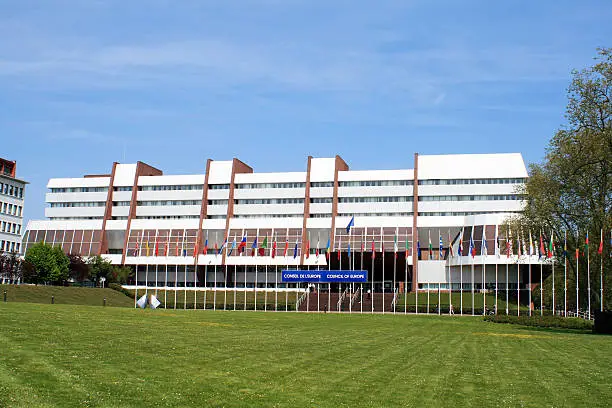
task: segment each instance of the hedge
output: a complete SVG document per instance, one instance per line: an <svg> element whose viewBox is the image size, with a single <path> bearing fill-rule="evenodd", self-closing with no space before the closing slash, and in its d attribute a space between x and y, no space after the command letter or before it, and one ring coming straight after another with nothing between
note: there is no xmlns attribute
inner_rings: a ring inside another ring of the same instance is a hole
<svg viewBox="0 0 612 408"><path fill-rule="evenodd" d="M558 316L547 315L543 316L523 316L501 315L493 315L489 316L485 316L483 320L496 323L515 324L534 327L557 328L584 330L592 330L593 326L593 321L576 318L566 318Z"/></svg>

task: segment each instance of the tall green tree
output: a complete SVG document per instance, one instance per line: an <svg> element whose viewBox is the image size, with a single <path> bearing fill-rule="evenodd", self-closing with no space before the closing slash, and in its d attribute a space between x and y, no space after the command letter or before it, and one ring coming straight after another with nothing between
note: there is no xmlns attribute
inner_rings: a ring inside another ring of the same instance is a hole
<svg viewBox="0 0 612 408"><path fill-rule="evenodd" d="M527 204L524 212L517 221L533 231L543 231L547 237L554 233L557 259L563 259L563 240L566 233L568 241L568 264L574 280L576 264L574 247L580 248L579 264L580 302L584 308L588 297L586 275L586 257L582 256L583 251L588 251L591 259L591 297L594 310L600 301L600 265L604 263L604 285L609 289L604 292L604 304L612 307L612 261L608 239L612 225L612 49L599 49L594 65L585 69L573 72L573 78L568 90L568 102L566 110L567 123L552 137L547 148L544 161L539 164L531 164L529 170L530 176L523 191L527 196ZM598 254L601 229L605 230L603 257ZM557 286L561 280L556 273L556 292L564 288ZM588 231L590 242L588 249L585 244L585 236Z"/></svg>
<svg viewBox="0 0 612 408"><path fill-rule="evenodd" d="M28 274L30 279L35 280L29 283L46 283L61 284L67 280L69 276L69 266L70 262L67 256L65 255L60 247L54 247L43 242L40 242L29 247L25 256L25 261L35 269L36 273L32 275Z"/></svg>

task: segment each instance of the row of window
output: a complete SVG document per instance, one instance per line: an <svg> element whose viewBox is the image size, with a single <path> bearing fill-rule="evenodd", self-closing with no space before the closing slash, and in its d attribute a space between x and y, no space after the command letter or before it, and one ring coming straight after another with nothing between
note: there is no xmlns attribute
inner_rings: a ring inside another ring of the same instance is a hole
<svg viewBox="0 0 612 408"><path fill-rule="evenodd" d="M19 253L20 249L20 243L18 242L9 241L5 240L1 240L3 241L0 241L0 252L14 252Z"/></svg>
<svg viewBox="0 0 612 408"><path fill-rule="evenodd" d="M339 182L339 187L360 187L383 186L409 186L413 185L413 180L368 180L366 181L345 181Z"/></svg>
<svg viewBox="0 0 612 408"><path fill-rule="evenodd" d="M101 220L104 218L101 216L85 216L81 217L49 217L49 220Z"/></svg>
<svg viewBox="0 0 612 408"><path fill-rule="evenodd" d="M413 212L380 212L376 213L339 213L338 216L350 217L355 216L377 217L380 216L395 216L393 217L402 216L413 216Z"/></svg>
<svg viewBox="0 0 612 408"><path fill-rule="evenodd" d="M228 200L226 199L219 199L217 200L209 200L207 201L208 205L228 205Z"/></svg>
<svg viewBox="0 0 612 408"><path fill-rule="evenodd" d="M106 192L108 191L108 187L67 187L65 188L51 188L50 191L52 193L73 193L94 192Z"/></svg>
<svg viewBox="0 0 612 408"><path fill-rule="evenodd" d="M418 185L454 185L477 184L520 184L526 182L526 178L488 178L484 179L439 179L419 180Z"/></svg>
<svg viewBox="0 0 612 408"><path fill-rule="evenodd" d="M112 205L116 207L130 206L131 201L113 201Z"/></svg>
<svg viewBox="0 0 612 408"><path fill-rule="evenodd" d="M330 197L318 197L316 198L312 198L310 199L310 203L316 204L331 203L332 203L333 199Z"/></svg>
<svg viewBox="0 0 612 408"><path fill-rule="evenodd" d="M199 219L199 215L182 215L178 216L137 216L136 219L174 219L172 220L181 219Z"/></svg>
<svg viewBox="0 0 612 408"><path fill-rule="evenodd" d="M18 198L23 198L23 192L24 188L22 187L15 186L11 184L5 183L0 183L0 193Z"/></svg>
<svg viewBox="0 0 612 408"><path fill-rule="evenodd" d="M417 216L465 216L474 215L489 214L493 214L504 213L502 214L511 213L517 213L519 212L507 211L476 211L474 212L419 212Z"/></svg>
<svg viewBox="0 0 612 408"><path fill-rule="evenodd" d="M106 202L97 202L93 201L91 202L53 202L49 203L50 207L53 208L62 208L83 207L104 207L106 204Z"/></svg>
<svg viewBox="0 0 612 408"><path fill-rule="evenodd" d="M20 234L21 232L21 225L17 223L8 222L6 221L2 221L0 225L0 232L15 234Z"/></svg>
<svg viewBox="0 0 612 408"><path fill-rule="evenodd" d="M7 203L3 202L1 203L0 204L0 213L2 213L19 217L23 216L22 215L22 211L23 207L15 204Z"/></svg>
<svg viewBox="0 0 612 408"><path fill-rule="evenodd" d="M297 182L291 183L254 183L236 184L235 187L237 189L255 189L278 188L305 188L305 183Z"/></svg>
<svg viewBox="0 0 612 408"><path fill-rule="evenodd" d="M197 205L201 205L201 200L157 200L153 201L138 201L137 204L139 206L178 206Z"/></svg>
<svg viewBox="0 0 612 408"><path fill-rule="evenodd" d="M139 186L137 191L177 191L198 190L202 190L204 186L200 185L154 185L150 186Z"/></svg>
<svg viewBox="0 0 612 408"><path fill-rule="evenodd" d="M419 196L417 201L423 201L427 202L432 201L487 201L510 200L514 201L524 199L523 195L510 194L508 195L451 195L429 196Z"/></svg>
<svg viewBox="0 0 612 408"><path fill-rule="evenodd" d="M229 189L231 185L227 184L209 184L208 188L211 190L222 190Z"/></svg>
<svg viewBox="0 0 612 408"><path fill-rule="evenodd" d="M250 219L257 218L303 218L303 214L241 214L239 215L234 215L233 219L234 218L252 218Z"/></svg>
<svg viewBox="0 0 612 408"><path fill-rule="evenodd" d="M239 205L248 204L304 204L304 198L278 198L276 199L240 199L234 200L234 203Z"/></svg>
<svg viewBox="0 0 612 408"><path fill-rule="evenodd" d="M116 186L118 187L113 187L113 191L118 192L130 192L134 189L133 188L132 186Z"/></svg>
<svg viewBox="0 0 612 408"><path fill-rule="evenodd" d="M339 203L366 203L399 202L413 202L413 196L380 196L378 197L339 197Z"/></svg>
<svg viewBox="0 0 612 408"><path fill-rule="evenodd" d="M323 188L334 187L334 182L332 181L329 181L325 182L311 182L310 184L311 188Z"/></svg>

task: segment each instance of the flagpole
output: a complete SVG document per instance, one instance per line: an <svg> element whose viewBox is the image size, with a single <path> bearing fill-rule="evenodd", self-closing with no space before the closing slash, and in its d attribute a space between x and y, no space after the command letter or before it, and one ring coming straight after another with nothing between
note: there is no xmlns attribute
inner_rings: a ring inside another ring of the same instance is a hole
<svg viewBox="0 0 612 408"><path fill-rule="evenodd" d="M601 260L600 267L600 312L603 312L604 308L603 285L604 287L603 278L603 266L604 262L603 247L603 228L601 229L600 242L600 250L601 248L600 255Z"/></svg>
<svg viewBox="0 0 612 408"><path fill-rule="evenodd" d="M362 270L364 269L363 262L363 255L365 247L365 239L366 239L364 235L365 233L365 227L362 232L361 241L360 264L360 270L364 271ZM360 312L362 315L363 311L363 283L360 283Z"/></svg>
<svg viewBox="0 0 612 408"><path fill-rule="evenodd" d="M542 232L541 230L540 239L540 257L539 261L540 265L540 301L541 305L540 312L541 316L543 316L543 304L544 306L543 299L543 265L541 259L542 256L546 256L542 253L543 243L543 239Z"/></svg>
<svg viewBox="0 0 612 408"><path fill-rule="evenodd" d="M213 294L213 310L216 310L217 289L218 288L217 275L217 264L215 259L214 270L214 279L215 277L214 284L215 284Z"/></svg>
<svg viewBox="0 0 612 408"><path fill-rule="evenodd" d="M528 279L528 310L529 316L532 316L532 284L531 286L532 278L532 266L533 246L533 242L532 238L531 231L529 231L529 252Z"/></svg>
<svg viewBox="0 0 612 408"><path fill-rule="evenodd" d="M579 247L578 249L579 241L579 233L577 230L576 239L576 317L578 317L579 311Z"/></svg>
<svg viewBox="0 0 612 408"><path fill-rule="evenodd" d="M472 316L475 315L475 276L474 267L475 269L474 260L474 255L475 247L474 249L475 243L473 238L474 234L474 226L472 226L472 228L470 240L470 246L471 248L470 253L472 261L471 262L471 282L472 312Z"/></svg>
<svg viewBox="0 0 612 408"><path fill-rule="evenodd" d="M342 233L340 233L340 237L338 245L338 254L339 270L342 270L342 256L341 239ZM339 301L340 301L341 297L342 290L341 289L342 285L339 282L338 289L338 297ZM342 311L341 310L341 302L338 302L337 308L338 306L338 312Z"/></svg>
<svg viewBox="0 0 612 408"><path fill-rule="evenodd" d="M177 303L178 285L178 260L177 263L175 265L175 281L174 300L174 308L176 311Z"/></svg>
<svg viewBox="0 0 612 408"><path fill-rule="evenodd" d="M461 232L460 245L461 249L459 254L460 268L460 315L463 315L463 261L462 263L463 255L462 241L463 235L463 226Z"/></svg>
<svg viewBox="0 0 612 408"><path fill-rule="evenodd" d="M259 266L258 262L254 262L255 264L255 274L254 295L254 311L257 311L257 297L258 277L258 266ZM258 250L259 252L259 248L255 247L255 257L259 256ZM256 239L258 238L259 234L259 229L257 229L256 232Z"/></svg>
<svg viewBox="0 0 612 408"><path fill-rule="evenodd" d="M482 285L481 289L483 292L483 315L486 315L486 298L485 275L485 259L488 254L488 250L486 242L486 225L483 225L483 230L481 246L482 266Z"/></svg>
<svg viewBox="0 0 612 408"><path fill-rule="evenodd" d="M591 317L591 292L590 271L590 253L588 239L588 230L587 232L587 243L586 247L587 255L587 281L588 303L588 318L590 321Z"/></svg>
<svg viewBox="0 0 612 408"><path fill-rule="evenodd" d="M393 274L393 291L394 299L396 299L395 297L396 281L396 273L397 253L397 240L398 230L396 226L394 248L394 253ZM393 302L393 314L396 314L396 302Z"/></svg>
<svg viewBox="0 0 612 408"><path fill-rule="evenodd" d="M448 265L448 279L449 301L449 315L451 315L452 295L452 284L451 265L451 261L452 257L451 255L453 251L451 250L452 244L450 229L449 227L448 234L448 244L449 246L447 263Z"/></svg>
<svg viewBox="0 0 612 408"><path fill-rule="evenodd" d="M408 289L407 291L408 285L408 228L406 228L405 243L405 275L404 296L404 314L407 314L407 305Z"/></svg>
<svg viewBox="0 0 612 408"><path fill-rule="evenodd" d="M567 232L565 229L564 234L564 309L563 316L567 318Z"/></svg>
<svg viewBox="0 0 612 408"><path fill-rule="evenodd" d="M381 245L382 267L382 312L384 315L385 311L385 261L384 240L384 230L381 226Z"/></svg>
<svg viewBox="0 0 612 408"><path fill-rule="evenodd" d="M520 229L517 238L517 316L520 316L520 268L521 248L521 238L520 234L521 232Z"/></svg>
<svg viewBox="0 0 612 408"><path fill-rule="evenodd" d="M552 269L552 312L553 316L556 315L555 289L555 281L554 260L554 253L553 255L552 250L554 247L553 241L554 239L554 233L555 232L551 231L551 235L549 247L549 251L551 255Z"/></svg>
<svg viewBox="0 0 612 408"><path fill-rule="evenodd" d="M374 270L375 242L374 238L374 234L373 232L372 240L372 244L371 265L371 294L370 298L371 302L371 309L372 315L374 312L374 275L375 277Z"/></svg>

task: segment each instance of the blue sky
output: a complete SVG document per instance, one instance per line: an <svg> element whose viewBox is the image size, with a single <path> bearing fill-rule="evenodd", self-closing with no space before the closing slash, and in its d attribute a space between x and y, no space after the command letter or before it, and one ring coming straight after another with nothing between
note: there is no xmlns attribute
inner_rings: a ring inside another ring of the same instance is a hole
<svg viewBox="0 0 612 408"><path fill-rule="evenodd" d="M25 218L43 218L45 188L48 178L109 172L113 161L126 162L144 161L171 174L203 173L206 159L240 158L258 171L305 171L306 156L325 157L341 154L353 169L411 168L413 152L424 154L498 152L522 152L527 162L541 161L548 138L562 125L571 70L591 65L597 47L612 46L612 1L444 1L180 0L57 0L53 1L14 0L0 2L0 157L18 161L18 176L28 181Z"/></svg>

